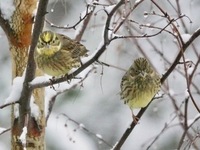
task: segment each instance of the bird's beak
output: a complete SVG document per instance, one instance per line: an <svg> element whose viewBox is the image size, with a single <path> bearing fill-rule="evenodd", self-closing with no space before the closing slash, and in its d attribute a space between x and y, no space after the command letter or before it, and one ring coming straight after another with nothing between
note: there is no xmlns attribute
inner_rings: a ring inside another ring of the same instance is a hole
<svg viewBox="0 0 200 150"><path fill-rule="evenodd" d="M48 44L44 46L46 47L44 48L49 49L50 47L50 45Z"/></svg>
<svg viewBox="0 0 200 150"><path fill-rule="evenodd" d="M142 77L146 77L147 73L145 71L141 71L140 74Z"/></svg>

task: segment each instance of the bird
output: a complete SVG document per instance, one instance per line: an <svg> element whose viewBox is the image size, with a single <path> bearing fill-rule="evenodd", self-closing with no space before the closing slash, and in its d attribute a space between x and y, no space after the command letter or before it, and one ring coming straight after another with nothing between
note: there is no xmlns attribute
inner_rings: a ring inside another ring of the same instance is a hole
<svg viewBox="0 0 200 150"><path fill-rule="evenodd" d="M146 59L142 57L138 58L137 58L123 76L121 82L120 86L121 90L120 93L121 99L125 101L123 102L126 104L130 107L132 114L133 119L136 124L138 122L138 118L133 114L133 109L146 107L150 102L158 91L159 91L161 86L160 77L156 71L154 71L152 67Z"/></svg>
<svg viewBox="0 0 200 150"><path fill-rule="evenodd" d="M43 31L40 35L37 43L34 55L34 58L38 68L44 72L44 73L54 77L58 76L62 76L68 74L71 69L80 67L82 64L80 57L85 57L89 55L87 53L88 51L85 46L74 40L73 40L65 35L57 33L50 31Z"/></svg>

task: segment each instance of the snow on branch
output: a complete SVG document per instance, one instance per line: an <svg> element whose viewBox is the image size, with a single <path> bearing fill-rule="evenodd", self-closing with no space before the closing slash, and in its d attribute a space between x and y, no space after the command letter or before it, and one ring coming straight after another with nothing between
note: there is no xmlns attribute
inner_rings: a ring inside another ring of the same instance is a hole
<svg viewBox="0 0 200 150"><path fill-rule="evenodd" d="M45 88L45 107L46 121L47 121L54 105L55 101L57 96L62 93L71 90L69 89L73 89L77 87L78 86L82 86L83 81L89 76L89 74L93 72L96 68L94 67L88 67L88 68L81 72L77 78L78 79L72 79L71 81L65 82L60 83L58 86L48 87Z"/></svg>
<svg viewBox="0 0 200 150"><path fill-rule="evenodd" d="M15 12L15 7L13 3L15 2L12 0L0 0L0 6L1 18L2 16L5 20L9 20L10 22L11 19L11 15L12 17L14 10Z"/></svg>
<svg viewBox="0 0 200 150"><path fill-rule="evenodd" d="M12 103L18 101L20 98L22 90L24 79L24 77L16 77L15 79L14 77L12 88L10 94L6 100L4 104Z"/></svg>
<svg viewBox="0 0 200 150"><path fill-rule="evenodd" d="M26 142L27 131L27 127L25 127L27 126L23 127L22 131L23 130L19 138L19 139L21 142L23 146L23 149L26 150L26 146L27 140Z"/></svg>
<svg viewBox="0 0 200 150"><path fill-rule="evenodd" d="M109 39L109 28L111 21L112 18L114 14L117 10L117 9L125 3L123 2L125 1L121 0L112 10L108 16L106 20L105 26L103 30L103 36L102 41L99 46L98 45L97 51L93 57L85 63L79 68L75 71L70 74L66 74L64 77L58 78L55 79L49 82L46 82L35 84L34 85L30 83L29 85L31 89L39 88L44 87L55 84L63 82L73 78L76 76L85 69L89 66L96 61L98 61L98 59L103 53L106 49L107 45L112 41L110 40Z"/></svg>

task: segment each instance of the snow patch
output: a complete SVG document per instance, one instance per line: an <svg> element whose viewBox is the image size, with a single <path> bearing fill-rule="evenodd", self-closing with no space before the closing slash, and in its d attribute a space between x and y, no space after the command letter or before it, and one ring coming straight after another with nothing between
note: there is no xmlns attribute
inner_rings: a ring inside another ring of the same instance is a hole
<svg viewBox="0 0 200 150"><path fill-rule="evenodd" d="M27 131L27 127L25 126L24 128L23 126L23 130L19 138L22 143L23 147L24 145L23 149L26 150L26 143L27 143L26 139Z"/></svg>
<svg viewBox="0 0 200 150"><path fill-rule="evenodd" d="M36 121L39 117L40 115L40 110L38 106L39 105L37 105L33 102L35 101L33 96L31 96L30 106L31 110L31 117L32 115L35 119L36 117Z"/></svg>
<svg viewBox="0 0 200 150"><path fill-rule="evenodd" d="M21 95L22 89L23 87L24 77L16 77L15 79L14 77L12 88L10 94L6 99L4 104L11 103L19 100L19 99Z"/></svg>
<svg viewBox="0 0 200 150"><path fill-rule="evenodd" d="M11 19L11 15L12 17L14 10L15 12L15 7L13 3L13 0L0 0L0 7L1 13L3 18L10 21Z"/></svg>

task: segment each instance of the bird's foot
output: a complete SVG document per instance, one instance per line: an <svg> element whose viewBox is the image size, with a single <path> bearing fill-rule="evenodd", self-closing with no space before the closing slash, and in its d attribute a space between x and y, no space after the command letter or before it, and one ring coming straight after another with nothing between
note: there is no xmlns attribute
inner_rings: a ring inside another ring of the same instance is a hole
<svg viewBox="0 0 200 150"><path fill-rule="evenodd" d="M53 84L55 80L55 79L54 75L53 77L49 79L51 83L50 88L53 88L51 89L55 90L55 88Z"/></svg>

